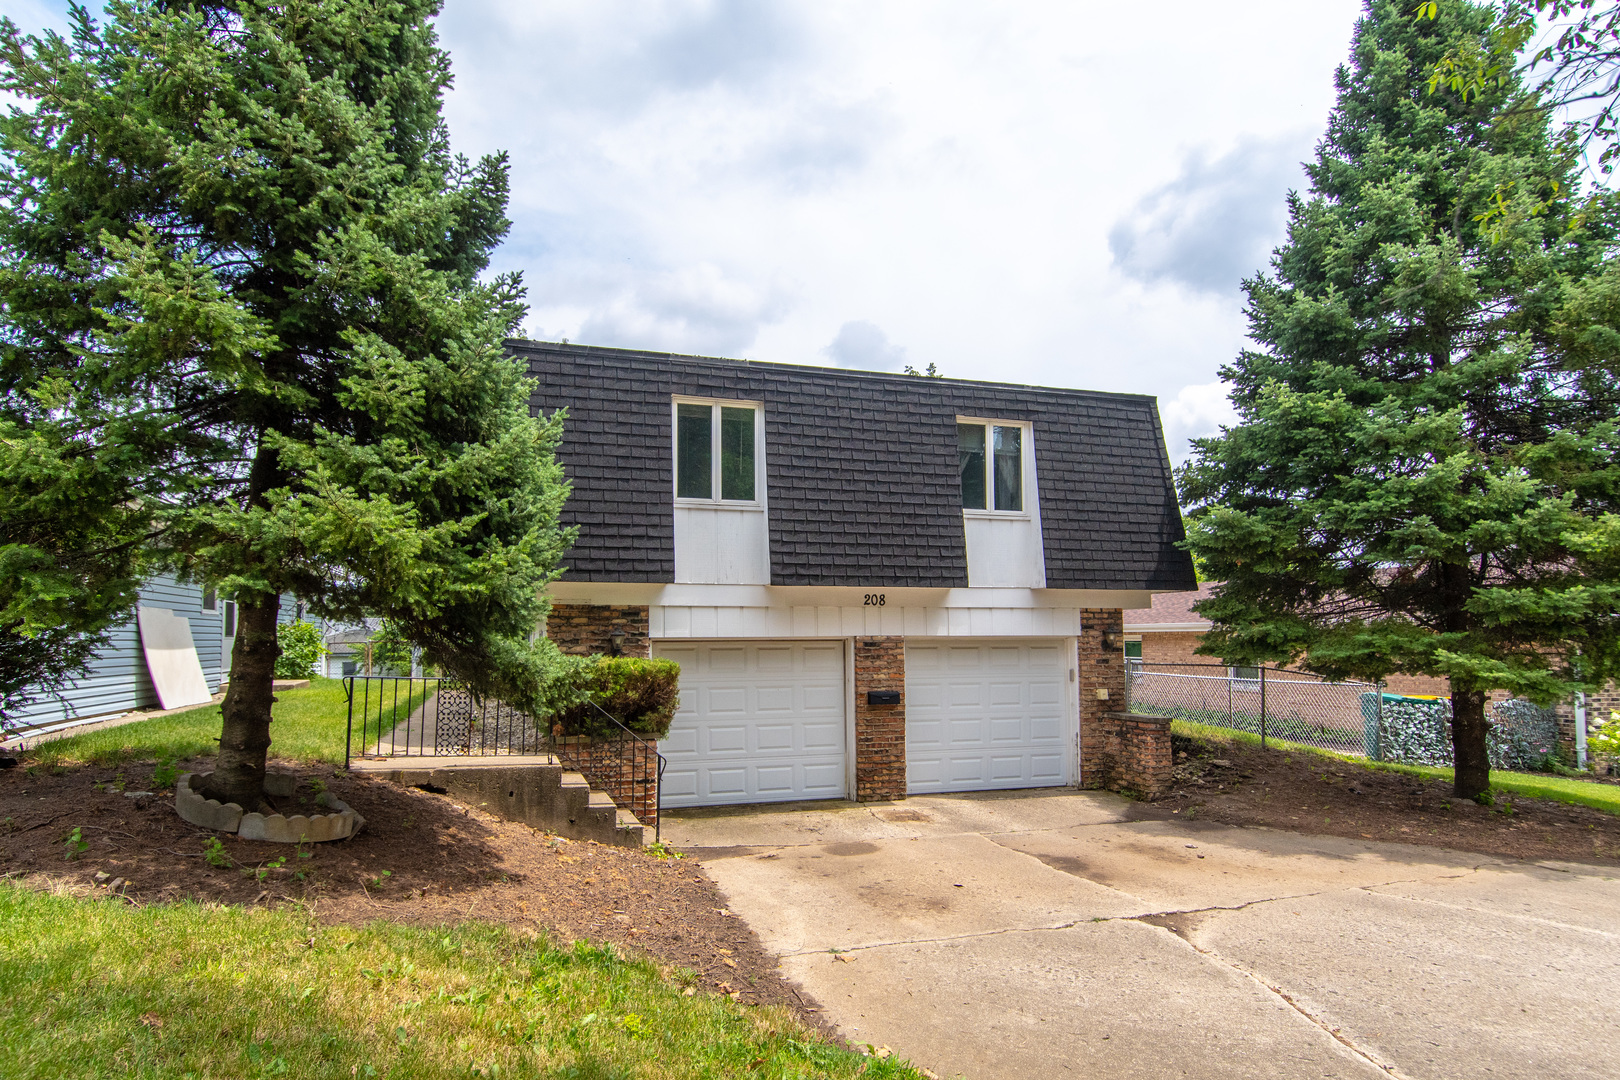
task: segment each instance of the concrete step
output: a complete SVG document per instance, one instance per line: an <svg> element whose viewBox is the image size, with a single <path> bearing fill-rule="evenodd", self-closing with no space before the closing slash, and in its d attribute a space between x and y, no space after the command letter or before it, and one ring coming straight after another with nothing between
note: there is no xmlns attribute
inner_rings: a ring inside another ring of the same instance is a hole
<svg viewBox="0 0 1620 1080"><path fill-rule="evenodd" d="M582 774L551 763L510 764L508 759L480 759L457 758L446 762L431 758L413 759L409 768L379 768L380 762L369 761L354 771L383 776L395 783L446 794L502 818L575 839L587 839L608 845L640 847L644 842L640 824L605 793L593 790ZM628 816L636 827L628 828L621 824L620 815Z"/></svg>

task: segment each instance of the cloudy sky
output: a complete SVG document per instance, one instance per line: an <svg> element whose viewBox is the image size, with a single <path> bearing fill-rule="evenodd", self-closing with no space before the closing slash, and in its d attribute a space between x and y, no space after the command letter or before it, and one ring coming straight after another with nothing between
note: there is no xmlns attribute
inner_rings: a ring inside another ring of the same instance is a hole
<svg viewBox="0 0 1620 1080"><path fill-rule="evenodd" d="M458 79L446 108L457 150L472 155L504 148L512 158L514 228L495 265L525 272L531 300L530 337L786 362L886 369L934 364L947 376L1157 394L1174 456L1226 415L1216 371L1243 343L1240 279L1260 268L1282 235L1283 200L1321 131L1333 99L1332 70L1344 59L1360 0L1317 0L1304 4L1162 0L1158 3L908 0L447 0L439 27ZM60 23L64 2L0 0L0 8L28 30Z"/></svg>

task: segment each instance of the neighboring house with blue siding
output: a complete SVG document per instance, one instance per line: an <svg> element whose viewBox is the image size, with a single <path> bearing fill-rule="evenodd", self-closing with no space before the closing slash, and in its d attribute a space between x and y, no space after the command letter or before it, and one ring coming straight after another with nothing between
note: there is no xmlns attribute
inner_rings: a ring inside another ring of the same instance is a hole
<svg viewBox="0 0 1620 1080"><path fill-rule="evenodd" d="M14 724L26 731L67 726L134 710L160 707L149 673L134 619L113 629L108 645L86 671L60 694L44 694L12 719ZM215 692L228 677L231 644L236 632L236 604L195 583L182 583L166 573L147 581L139 591L139 606L166 609L189 620L192 638L208 687ZM288 594L283 596L279 622L292 622L303 614L303 605ZM306 619L321 627L321 620L305 615Z"/></svg>

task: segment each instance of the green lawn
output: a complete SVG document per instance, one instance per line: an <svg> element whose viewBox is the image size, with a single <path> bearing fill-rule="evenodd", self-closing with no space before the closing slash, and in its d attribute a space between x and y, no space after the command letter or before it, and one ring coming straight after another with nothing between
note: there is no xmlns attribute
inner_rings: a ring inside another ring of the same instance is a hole
<svg viewBox="0 0 1620 1080"><path fill-rule="evenodd" d="M1491 774L1492 788L1496 791L1590 807L1620 815L1620 785L1604 784L1569 778L1493 770ZM1450 780L1454 775L1450 768L1369 761L1365 758L1337 753L1308 745L1272 739L1267 742L1270 749L1316 754L1368 769ZM1258 747L1260 738L1252 733L1212 725L1173 720L1171 729L1175 734L1217 741L1239 742Z"/></svg>
<svg viewBox="0 0 1620 1080"><path fill-rule="evenodd" d="M19 1078L333 1078L547 1077L592 1080L739 1076L770 1078L919 1077L908 1065L840 1051L808 1033L780 1008L747 1008L710 994L683 995L690 979L586 945L559 949L480 922L445 928L319 926L306 912L176 904L135 908L113 901L80 900L0 883L0 1013L0 1072Z"/></svg>
<svg viewBox="0 0 1620 1080"><path fill-rule="evenodd" d="M184 759L215 754L221 727L220 706L214 705L42 743L29 754L31 761L45 764L90 763L111 767L133 760ZM308 688L279 692L273 710L271 756L286 759L344 764L347 704L342 680L318 678ZM405 720L423 698L419 683L416 695L385 708L384 716L388 725ZM373 703L370 729L372 738L377 737L378 717Z"/></svg>

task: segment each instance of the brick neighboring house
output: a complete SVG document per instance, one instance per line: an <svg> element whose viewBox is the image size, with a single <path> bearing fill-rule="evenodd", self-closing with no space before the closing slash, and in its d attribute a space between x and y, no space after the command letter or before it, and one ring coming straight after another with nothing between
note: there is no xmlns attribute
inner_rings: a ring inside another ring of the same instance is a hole
<svg viewBox="0 0 1620 1080"><path fill-rule="evenodd" d="M1149 606L1123 611L1127 658L1147 665L1200 664L1221 665L1221 659L1195 653L1211 623L1191 610L1196 603L1211 596L1219 583L1201 582L1193 592L1155 594ZM1449 679L1437 677L1394 674L1387 678L1387 690L1392 693L1450 697ZM1588 730L1597 728L1608 719L1611 710L1620 710L1620 690L1612 683L1601 693L1587 696ZM1574 759L1574 709L1569 702L1556 707L1562 731L1561 740L1567 756ZM1248 684L1250 669L1227 668L1227 677ZM1505 700L1509 695L1499 691L1492 694L1493 701Z"/></svg>
<svg viewBox="0 0 1620 1080"><path fill-rule="evenodd" d="M513 340L507 348L529 366L535 411L569 410L559 455L573 488L563 519L581 530L556 584L547 632L566 651L666 656L681 664L681 707L660 749L668 758L662 803L669 807L842 798L885 801L914 793L1077 785L1158 790L1169 780L1168 729L1161 721L1125 716L1121 610L1147 604L1155 592L1194 588L1158 413L1153 398Z"/></svg>
<svg viewBox="0 0 1620 1080"><path fill-rule="evenodd" d="M1212 596L1219 583L1202 582L1195 591L1154 595L1149 607L1125 610L1123 614L1127 655L1149 664L1222 664L1221 658L1195 653L1212 624L1191 610L1195 604ZM1449 696L1449 682L1442 678L1396 674L1389 677L1386 684L1390 693ZM1228 677L1244 678L1248 669L1231 668Z"/></svg>

